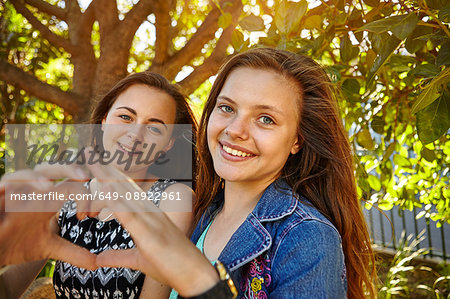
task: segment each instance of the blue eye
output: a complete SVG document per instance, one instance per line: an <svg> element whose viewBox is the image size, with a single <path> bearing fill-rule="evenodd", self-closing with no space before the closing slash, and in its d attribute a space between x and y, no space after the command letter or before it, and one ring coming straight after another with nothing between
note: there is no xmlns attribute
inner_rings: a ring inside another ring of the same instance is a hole
<svg viewBox="0 0 450 299"><path fill-rule="evenodd" d="M260 122L267 125L272 124L274 124L274 122L271 118L266 116L263 116L259 118Z"/></svg>
<svg viewBox="0 0 450 299"><path fill-rule="evenodd" d="M127 121L131 120L131 117L127 115L119 115L119 119L120 118Z"/></svg>
<svg viewBox="0 0 450 299"><path fill-rule="evenodd" d="M162 132L158 127L154 126L147 126L147 130L148 130L153 133L159 135L163 134L162 133Z"/></svg>
<svg viewBox="0 0 450 299"><path fill-rule="evenodd" d="M219 108L220 109L224 112L229 113L233 112L233 110L230 106L226 105L220 105Z"/></svg>

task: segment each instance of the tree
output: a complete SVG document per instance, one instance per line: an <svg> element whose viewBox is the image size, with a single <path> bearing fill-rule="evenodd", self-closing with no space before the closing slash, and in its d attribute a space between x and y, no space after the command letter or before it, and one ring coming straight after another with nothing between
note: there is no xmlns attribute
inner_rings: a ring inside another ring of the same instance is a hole
<svg viewBox="0 0 450 299"><path fill-rule="evenodd" d="M18 63L13 63L12 53L5 53L0 61L0 79L48 102L56 104L75 117L78 121L86 119L90 101L110 89L114 83L126 75L130 59L151 60L150 71L157 71L172 81L184 66L193 65L193 71L179 83L187 93L193 92L202 82L215 73L227 54L227 47L230 42L234 26L242 10L241 1L214 1L207 5L200 5L195 1L140 1L136 4L121 3L123 7L118 8L115 1L105 0L93 0L86 9L80 7L77 1L53 1L52 3L41 0L13 0L2 8L4 13L17 19L3 21L12 24L5 30L10 34L21 34L24 28L28 29L34 38L39 37L40 43L34 49L37 54L46 46L50 46L58 58L64 57L64 63L73 65L69 90L62 90L48 83L35 72L27 70L31 58L25 57ZM143 57L135 56L129 57L137 29L145 22L150 22L155 28L154 44L149 45L151 56ZM19 21L29 23L21 28L12 28ZM17 11L26 21L15 15ZM30 30L28 24L35 30Z"/></svg>
<svg viewBox="0 0 450 299"><path fill-rule="evenodd" d="M272 46L310 55L325 66L330 77L342 90L341 108L345 125L357 154L357 176L360 193L371 203L387 210L396 204L406 209L424 208L422 215L442 223L450 223L450 193L449 186L450 138L448 132L450 125L450 29L450 5L444 0L332 0L316 2L278 0L274 1L255 0L167 1L140 1L134 4L121 1L94 0L85 8L79 8L77 1L43 0L14 0L4 6L1 11L10 18L3 21L2 44L6 50L0 53L0 89L8 91L4 106L9 115L18 116L13 112L31 101L10 105L15 99L32 94L36 97L61 106L66 120L72 115L84 115L80 111L95 97L128 72L148 69L160 72L172 80L176 78L187 93L192 93L200 84L213 75L228 54L259 46ZM143 50L135 31L141 24L154 26L155 30ZM73 70L60 71L73 64ZM207 94L205 88L195 93ZM177 74L185 76L182 80Z"/></svg>

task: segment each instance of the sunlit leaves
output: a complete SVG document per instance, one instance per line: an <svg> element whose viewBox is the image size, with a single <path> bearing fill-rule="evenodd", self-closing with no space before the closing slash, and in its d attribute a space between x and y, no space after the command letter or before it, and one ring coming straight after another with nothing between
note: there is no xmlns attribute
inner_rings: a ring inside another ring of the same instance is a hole
<svg viewBox="0 0 450 299"><path fill-rule="evenodd" d="M393 53L396 48L400 45L401 41L394 36L392 34L385 42L380 52L374 62L367 76L367 83L369 86L372 82L375 76L381 67L388 59Z"/></svg>
<svg viewBox="0 0 450 299"><path fill-rule="evenodd" d="M405 18L401 19L398 23L391 27L392 32L398 39L402 40L409 36L413 31L414 30L419 19L418 18L415 12L408 14Z"/></svg>
<svg viewBox="0 0 450 299"><path fill-rule="evenodd" d="M275 24L279 31L283 34L287 34L291 32L295 28L296 28L305 13L307 8L307 4L306 0L302 0L298 2L293 2L285 0L281 0L278 5L275 17Z"/></svg>
<svg viewBox="0 0 450 299"><path fill-rule="evenodd" d="M240 27L245 30L250 31L260 31L265 29L264 22L264 20L260 17L258 17L252 14L243 18L239 23Z"/></svg>
<svg viewBox="0 0 450 299"><path fill-rule="evenodd" d="M450 41L446 41L441 47L437 56L436 57L436 64L437 66L448 65L450 64Z"/></svg>
<svg viewBox="0 0 450 299"><path fill-rule="evenodd" d="M449 129L450 125L450 92L446 92L436 100L433 103L417 113L417 128L419 137L421 141L425 144L431 143L436 140Z"/></svg>
<svg viewBox="0 0 450 299"><path fill-rule="evenodd" d="M415 102L412 108L412 113L419 111L434 102L439 96L440 90L450 82L450 68L446 68L440 75L432 80L422 91Z"/></svg>

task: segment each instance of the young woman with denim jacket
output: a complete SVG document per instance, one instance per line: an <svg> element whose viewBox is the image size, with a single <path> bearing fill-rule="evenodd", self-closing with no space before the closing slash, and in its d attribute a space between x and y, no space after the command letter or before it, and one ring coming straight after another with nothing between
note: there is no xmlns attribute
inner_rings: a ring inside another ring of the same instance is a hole
<svg viewBox="0 0 450 299"><path fill-rule="evenodd" d="M231 290L230 282L220 269L216 273L210 262L218 260L227 267L241 298L351 298L376 297L373 281L375 274L374 262L369 237L356 190L351 149L338 110L335 90L323 69L310 58L285 51L270 49L254 49L234 56L222 67L214 83L201 120L198 137L198 161L197 200L194 207L195 225L191 239L201 251L192 246L162 213L156 213L150 218L141 214L135 206L136 213L120 214L116 215L135 237L137 248L124 252L114 251L101 253L96 261L101 265L136 267L173 288L185 297L206 298L232 297L231 293L223 292L224 284L217 281L224 278ZM112 175L106 170L92 168L97 177ZM115 188L126 190L132 187L123 184Z"/></svg>

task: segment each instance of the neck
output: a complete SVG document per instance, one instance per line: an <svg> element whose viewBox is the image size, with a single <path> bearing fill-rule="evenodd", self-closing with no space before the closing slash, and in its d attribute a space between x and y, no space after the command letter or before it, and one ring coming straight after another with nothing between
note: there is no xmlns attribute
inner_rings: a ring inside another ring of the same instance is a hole
<svg viewBox="0 0 450 299"><path fill-rule="evenodd" d="M221 214L230 215L238 215L243 214L247 215L253 210L266 189L274 180L269 181L247 182L233 182L227 181L225 182L224 197L224 205Z"/></svg>

